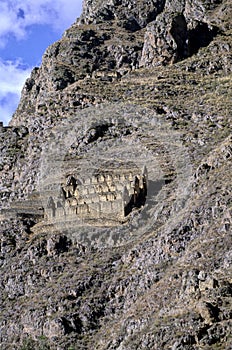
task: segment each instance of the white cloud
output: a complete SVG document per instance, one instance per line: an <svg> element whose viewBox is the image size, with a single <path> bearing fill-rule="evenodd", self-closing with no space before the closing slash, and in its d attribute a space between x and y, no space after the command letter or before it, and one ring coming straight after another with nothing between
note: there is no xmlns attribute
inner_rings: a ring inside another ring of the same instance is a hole
<svg viewBox="0 0 232 350"><path fill-rule="evenodd" d="M26 36L27 28L35 24L50 24L56 31L63 32L80 14L82 0L1 0L0 5L0 46L4 46L7 41L7 35L13 35L19 40Z"/></svg>
<svg viewBox="0 0 232 350"><path fill-rule="evenodd" d="M51 26L54 30L60 34L72 24L80 14L82 1L80 0L0 0L0 48L4 48L8 41L9 37L13 35L15 37L19 40L25 38L30 31L30 26L35 25L42 25L46 24ZM22 65L19 60L14 62L10 61L4 61L0 59L0 120L3 120L6 125L8 123L18 104L20 97L22 87L27 77L29 76L31 69L26 69Z"/></svg>
<svg viewBox="0 0 232 350"><path fill-rule="evenodd" d="M8 41L8 40L12 35L19 40L26 38L28 33L30 33L30 26L35 25L43 25L45 24L51 26L53 30L60 34L71 25L81 13L82 1L80 0L0 0L0 48L4 48ZM10 61L4 61L0 59L0 120L3 120L6 125L8 123L18 104L20 97L22 87L26 79L30 74L31 68L26 70L18 60L14 62Z"/></svg>
<svg viewBox="0 0 232 350"><path fill-rule="evenodd" d="M17 107L20 97L22 87L27 77L30 75L31 69L26 68L22 65L20 61L13 62L11 61L4 61L0 60L0 119L5 123L3 124L8 124L11 117Z"/></svg>

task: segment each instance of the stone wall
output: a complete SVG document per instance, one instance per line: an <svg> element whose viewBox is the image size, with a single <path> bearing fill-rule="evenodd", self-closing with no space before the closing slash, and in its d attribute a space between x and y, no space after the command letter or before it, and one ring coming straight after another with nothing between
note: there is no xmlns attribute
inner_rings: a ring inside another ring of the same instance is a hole
<svg viewBox="0 0 232 350"><path fill-rule="evenodd" d="M73 175L68 177L65 185L61 186L61 190L58 198L49 197L45 212L47 220L60 220L65 218L95 219L106 218L114 220L122 220L135 208L140 208L145 202L147 191L148 172L145 166L140 172L137 168L123 171L105 172L99 173L93 176L82 179Z"/></svg>

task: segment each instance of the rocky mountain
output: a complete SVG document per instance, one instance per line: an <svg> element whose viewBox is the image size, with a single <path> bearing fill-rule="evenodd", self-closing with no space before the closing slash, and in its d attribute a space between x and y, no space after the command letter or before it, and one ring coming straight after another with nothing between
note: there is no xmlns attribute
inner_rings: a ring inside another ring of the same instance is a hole
<svg viewBox="0 0 232 350"><path fill-rule="evenodd" d="M189 0L109 1L85 0L81 17L66 31L61 39L46 50L41 66L33 70L23 89L20 103L8 127L0 126L0 193L1 199L0 256L1 272L0 295L0 350L54 349L59 350L130 350L141 349L202 350L231 349L232 310L231 189L232 152L231 117L232 45L231 4L229 0Z"/></svg>

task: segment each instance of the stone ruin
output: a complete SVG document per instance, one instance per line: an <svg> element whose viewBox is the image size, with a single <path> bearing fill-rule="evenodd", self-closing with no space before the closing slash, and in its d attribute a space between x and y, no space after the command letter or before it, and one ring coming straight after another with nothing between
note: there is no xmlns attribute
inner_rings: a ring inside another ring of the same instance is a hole
<svg viewBox="0 0 232 350"><path fill-rule="evenodd" d="M66 183L61 188L59 196L55 198L49 197L45 211L46 218L50 221L74 220L78 219L87 221L90 220L106 220L122 222L126 221L128 216L134 208L141 208L145 203L147 194L148 174L145 165L141 171L137 168L120 171L120 169L112 171L103 171L83 179L74 175L70 175L67 179Z"/></svg>

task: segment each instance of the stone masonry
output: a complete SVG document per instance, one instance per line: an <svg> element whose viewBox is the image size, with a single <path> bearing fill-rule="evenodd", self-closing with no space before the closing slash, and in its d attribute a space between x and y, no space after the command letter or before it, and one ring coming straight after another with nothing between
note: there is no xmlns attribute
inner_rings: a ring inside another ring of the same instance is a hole
<svg viewBox="0 0 232 350"><path fill-rule="evenodd" d="M45 212L46 218L50 221L56 221L63 220L65 216L68 219L106 219L115 221L124 221L125 219L134 208L139 208L145 204L147 192L148 174L146 167L144 167L140 172L138 168L130 169L123 171L118 171L114 170L113 172L105 171L86 178L82 179L74 175L68 177L65 185L61 186L60 194L57 198L49 197Z"/></svg>

